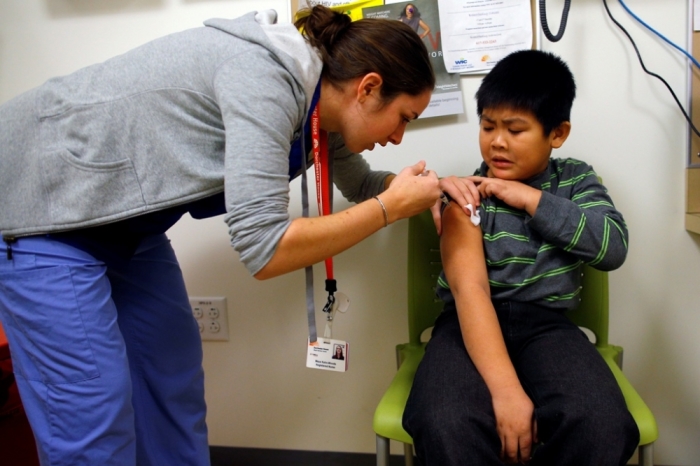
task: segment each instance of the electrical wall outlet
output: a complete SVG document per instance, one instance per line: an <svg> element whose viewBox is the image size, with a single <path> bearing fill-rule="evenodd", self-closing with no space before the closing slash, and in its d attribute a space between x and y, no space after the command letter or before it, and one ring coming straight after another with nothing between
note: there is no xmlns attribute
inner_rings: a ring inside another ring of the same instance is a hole
<svg viewBox="0 0 700 466"><path fill-rule="evenodd" d="M228 330L227 313L226 298L220 297L189 297L193 315L198 323L200 335L203 341L215 341L219 340L229 341Z"/></svg>

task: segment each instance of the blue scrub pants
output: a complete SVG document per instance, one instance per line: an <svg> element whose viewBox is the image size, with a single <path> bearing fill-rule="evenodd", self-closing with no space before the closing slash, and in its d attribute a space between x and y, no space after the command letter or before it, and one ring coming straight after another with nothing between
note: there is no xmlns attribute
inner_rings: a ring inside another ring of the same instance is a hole
<svg viewBox="0 0 700 466"><path fill-rule="evenodd" d="M12 246L12 259L8 259L6 243L0 241L0 318L7 335L20 394L36 439L42 465L209 465L201 344L197 325L192 315L181 271L166 234L142 236L129 255L92 254L48 236L20 238Z"/></svg>

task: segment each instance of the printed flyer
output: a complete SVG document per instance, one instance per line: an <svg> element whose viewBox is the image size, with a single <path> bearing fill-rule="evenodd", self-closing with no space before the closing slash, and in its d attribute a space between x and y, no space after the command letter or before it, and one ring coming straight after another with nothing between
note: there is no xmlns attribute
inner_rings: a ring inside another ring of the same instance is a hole
<svg viewBox="0 0 700 466"><path fill-rule="evenodd" d="M489 70L502 58L514 51L533 48L533 20L531 0L438 0L440 19L443 32L443 51L444 65L449 73L462 73L483 72Z"/></svg>

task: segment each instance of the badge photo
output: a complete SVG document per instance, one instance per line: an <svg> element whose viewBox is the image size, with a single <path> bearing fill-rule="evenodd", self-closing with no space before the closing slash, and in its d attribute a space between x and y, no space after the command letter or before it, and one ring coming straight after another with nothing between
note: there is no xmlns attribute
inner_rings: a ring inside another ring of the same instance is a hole
<svg viewBox="0 0 700 466"><path fill-rule="evenodd" d="M343 372L347 371L349 358L348 353L349 346L347 342L333 339L319 338L315 344L308 343L307 362L307 368L327 370L339 372Z"/></svg>

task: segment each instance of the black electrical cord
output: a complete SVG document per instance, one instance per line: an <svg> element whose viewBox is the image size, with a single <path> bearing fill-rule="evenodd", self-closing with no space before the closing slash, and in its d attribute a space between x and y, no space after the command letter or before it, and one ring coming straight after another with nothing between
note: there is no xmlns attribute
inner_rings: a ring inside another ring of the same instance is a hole
<svg viewBox="0 0 700 466"><path fill-rule="evenodd" d="M658 79L664 84L671 94L677 105L695 134L700 138L700 131L696 128L691 119L669 84L659 75L648 70L645 65L635 42L627 31L613 16L610 11L606 0L602 0L607 13L611 20L627 37L631 43L635 51L641 66L645 73Z"/></svg>
<svg viewBox="0 0 700 466"><path fill-rule="evenodd" d="M569 12L571 0L565 0L561 19L560 23L559 30L556 35L552 35L549 29L547 20L546 11L546 0L540 0L539 4L540 6L540 18L543 31L548 40L552 42L556 42L560 40L563 36L565 30Z"/></svg>

